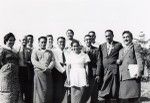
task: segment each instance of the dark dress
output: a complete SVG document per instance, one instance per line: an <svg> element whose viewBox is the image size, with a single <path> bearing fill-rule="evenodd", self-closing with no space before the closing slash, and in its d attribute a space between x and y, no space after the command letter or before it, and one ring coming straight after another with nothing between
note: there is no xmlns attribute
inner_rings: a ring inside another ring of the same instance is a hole
<svg viewBox="0 0 150 103"><path fill-rule="evenodd" d="M0 103L17 103L19 95L19 85L18 70L18 58L17 53L16 53L9 49L4 48L0 48L0 64L1 62L0 77Z"/></svg>

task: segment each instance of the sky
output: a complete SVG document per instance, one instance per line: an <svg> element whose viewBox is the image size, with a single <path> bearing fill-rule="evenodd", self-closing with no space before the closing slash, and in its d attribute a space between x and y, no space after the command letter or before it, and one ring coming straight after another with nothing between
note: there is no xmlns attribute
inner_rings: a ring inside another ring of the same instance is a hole
<svg viewBox="0 0 150 103"><path fill-rule="evenodd" d="M96 41L102 44L105 40L104 35L105 30L109 29L113 29L115 35L114 39L118 41L122 42L122 38L121 35L124 30L130 30L133 34L136 39L142 30L146 35L146 40L150 38L150 11L149 13L150 8L149 3L150 5L150 0L0 0L0 44L3 44L3 39L4 35L10 32L14 33L17 39L16 45L20 45L18 41L23 35L29 34L33 34L35 38L35 43L37 43L37 38L42 35L53 34L55 41L58 36L66 36L65 34L67 29L73 29L75 33L75 38L83 41L83 37L91 30L95 31L97 36Z"/></svg>

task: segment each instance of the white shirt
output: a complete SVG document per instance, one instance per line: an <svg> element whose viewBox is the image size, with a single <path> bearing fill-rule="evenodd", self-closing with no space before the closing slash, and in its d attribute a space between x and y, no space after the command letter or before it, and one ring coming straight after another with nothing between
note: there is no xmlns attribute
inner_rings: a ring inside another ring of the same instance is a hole
<svg viewBox="0 0 150 103"><path fill-rule="evenodd" d="M66 40L66 48L71 48L71 46L72 40Z"/></svg>
<svg viewBox="0 0 150 103"><path fill-rule="evenodd" d="M108 55L109 55L113 47L112 43L113 45L113 41L109 44L107 41L107 51Z"/></svg>
<svg viewBox="0 0 150 103"><path fill-rule="evenodd" d="M99 48L100 43L98 42L94 42L96 43L92 44L93 46Z"/></svg>
<svg viewBox="0 0 150 103"><path fill-rule="evenodd" d="M32 50L34 49L33 45L31 48L28 44L26 47L27 48L28 48Z"/></svg>
<svg viewBox="0 0 150 103"><path fill-rule="evenodd" d="M56 47L52 45L53 46L47 46L46 49L51 50L56 49Z"/></svg>
<svg viewBox="0 0 150 103"><path fill-rule="evenodd" d="M60 63L63 63L62 53L63 51L61 49L57 48L55 49L52 50L52 51L54 55L55 59L55 66L58 71L62 73L66 70L64 69L66 68L62 67ZM67 54L68 55L66 51L64 51L65 58L67 58Z"/></svg>

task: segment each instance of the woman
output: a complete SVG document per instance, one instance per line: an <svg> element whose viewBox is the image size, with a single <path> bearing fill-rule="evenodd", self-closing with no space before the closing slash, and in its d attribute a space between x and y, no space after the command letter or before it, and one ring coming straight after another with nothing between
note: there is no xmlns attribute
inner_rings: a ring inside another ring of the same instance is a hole
<svg viewBox="0 0 150 103"><path fill-rule="evenodd" d="M122 35L124 44L125 45L123 49L120 50L119 55L119 60L118 58L117 63L121 66L119 67L120 77L120 85L119 94L120 102L123 103L140 103L141 84L141 83L140 79L142 74L143 68L143 62L140 51L141 51L141 49L140 45L134 44L133 45L132 39L133 41L133 36L131 32L129 31L124 31ZM135 72L137 70L136 76L135 74L132 78L132 75L133 73L130 72L131 68L129 67L134 66L136 66L136 64L138 68L136 68L137 69L133 71Z"/></svg>
<svg viewBox="0 0 150 103"><path fill-rule="evenodd" d="M54 58L52 52L50 50L46 50L46 44L47 40L46 37L42 36L38 39L39 45L40 48L37 50L33 50L33 52L31 56L31 60L34 67L34 92L33 103L53 103L52 100L52 78L51 71L54 66Z"/></svg>
<svg viewBox="0 0 150 103"><path fill-rule="evenodd" d="M71 88L71 103L85 103L81 100L83 100L83 94L86 86L88 86L87 76L88 72L88 67L87 63L90 62L89 56L86 54L82 52L81 51L80 45L78 41L73 41L71 44L72 50L74 51L70 54L70 58L69 56L67 63L69 68L70 73L67 72L68 81L69 81Z"/></svg>
<svg viewBox="0 0 150 103"><path fill-rule="evenodd" d="M19 92L19 88L18 71L18 58L17 53L14 49L13 47L16 39L15 40L15 35L14 37L13 33L9 33L4 36L4 42L5 46L1 48L0 49L0 68L1 66L0 71L0 103L16 103L18 102Z"/></svg>

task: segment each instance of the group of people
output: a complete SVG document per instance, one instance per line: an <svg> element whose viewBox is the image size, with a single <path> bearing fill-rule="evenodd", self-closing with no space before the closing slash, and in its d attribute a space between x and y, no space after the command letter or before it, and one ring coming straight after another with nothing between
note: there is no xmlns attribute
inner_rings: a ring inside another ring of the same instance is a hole
<svg viewBox="0 0 150 103"><path fill-rule="evenodd" d="M14 33L9 33L4 36L4 45L0 49L0 103L17 103L21 102L28 103L99 103L110 103L115 100L116 103L140 103L141 83L140 79L142 75L144 66L143 59L141 53L142 47L138 44L133 43L133 34L129 31L123 31L122 36L124 45L118 42L113 40L114 35L112 30L106 30L105 33L106 42L100 45L95 42L96 36L95 32L91 31L86 35L84 37L84 45L81 45L81 42L74 38L74 30L68 29L66 33L66 38L60 35L57 39L57 46L53 45L53 35L41 36L38 39L38 48L33 47L33 35L27 35L21 38L21 45L18 49L13 47L16 39ZM131 65L137 66L137 72L133 78L129 69Z"/></svg>

